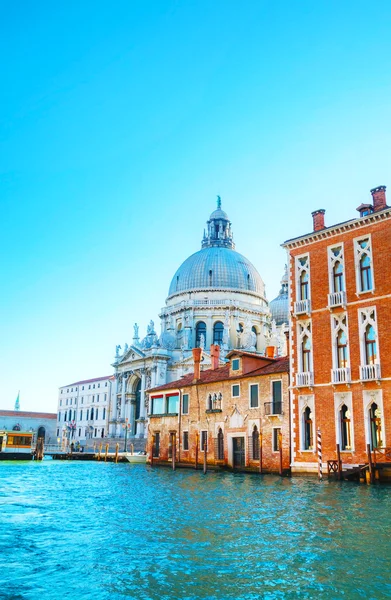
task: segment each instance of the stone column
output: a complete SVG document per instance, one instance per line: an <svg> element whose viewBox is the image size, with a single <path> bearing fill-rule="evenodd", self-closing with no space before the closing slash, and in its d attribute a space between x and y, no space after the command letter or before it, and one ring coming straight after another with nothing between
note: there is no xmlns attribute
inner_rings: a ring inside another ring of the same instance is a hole
<svg viewBox="0 0 391 600"><path fill-rule="evenodd" d="M130 413L129 422L131 426L129 433L129 434L132 438L135 434L136 429L135 425L135 411L136 399L135 394L131 394L130 397Z"/></svg>
<svg viewBox="0 0 391 600"><path fill-rule="evenodd" d="M140 419L145 419L146 417L145 396L146 378L145 369L143 373L142 371L141 379L140 402ZM143 438L144 436L145 424L145 420L137 423L136 437Z"/></svg>

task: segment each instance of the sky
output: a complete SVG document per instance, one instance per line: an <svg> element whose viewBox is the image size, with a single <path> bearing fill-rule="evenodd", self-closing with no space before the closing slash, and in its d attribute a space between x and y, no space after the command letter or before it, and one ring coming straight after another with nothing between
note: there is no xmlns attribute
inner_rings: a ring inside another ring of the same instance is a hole
<svg viewBox="0 0 391 600"><path fill-rule="evenodd" d="M281 242L312 230L311 212L324 207L328 225L355 217L358 204L371 201L370 188L390 184L391 2L383 1L168 0L55 1L17 1L3 5L0 26L0 194L1 216L0 256L1 282L0 307L0 409L12 409L19 389L21 410L56 411L59 386L111 373L116 344L130 343L136 321L143 336L150 318L157 324L174 272L188 256L199 249L206 220L215 207L217 194L232 223L237 250L251 260L265 281L268 300L277 296L286 259Z"/></svg>

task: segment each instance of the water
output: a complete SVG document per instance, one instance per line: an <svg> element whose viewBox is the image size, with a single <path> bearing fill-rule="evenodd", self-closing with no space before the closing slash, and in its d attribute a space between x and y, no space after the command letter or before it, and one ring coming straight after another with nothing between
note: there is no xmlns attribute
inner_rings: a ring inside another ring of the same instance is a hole
<svg viewBox="0 0 391 600"><path fill-rule="evenodd" d="M0 598L5 600L47 600L198 599L362 598L369 599L391 598L390 565L390 535L391 487L331 482L318 483L315 479L296 479L211 472L206 475L189 470L176 471L125 464L45 461L41 463L0 463Z"/></svg>

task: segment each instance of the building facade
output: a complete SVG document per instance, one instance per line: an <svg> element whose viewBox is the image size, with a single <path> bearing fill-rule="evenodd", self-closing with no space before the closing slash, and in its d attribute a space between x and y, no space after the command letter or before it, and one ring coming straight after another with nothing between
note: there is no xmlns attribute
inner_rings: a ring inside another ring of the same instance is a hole
<svg viewBox="0 0 391 600"><path fill-rule="evenodd" d="M174 452L176 461L186 465L203 464L205 449L207 465L267 472L288 472L290 467L289 408L289 376L288 358L267 358L252 352L233 350L227 354L227 362L223 367L219 366L219 346L212 344L210 354L212 358L212 368L201 371L202 348L193 349L194 359L193 372L176 381L149 390L148 460L157 463L172 462Z"/></svg>
<svg viewBox="0 0 391 600"><path fill-rule="evenodd" d="M228 353L235 348L264 355L266 346L273 345L280 356L286 354L286 339L284 332L288 320L286 296L286 320L279 311L281 321L278 327L273 319L265 293L265 287L261 277L250 261L235 250L231 223L218 198L217 209L210 215L202 240L201 249L185 260L175 273L169 287L168 297L160 313L160 333L156 332L154 322L150 321L145 338L139 338L139 327L135 323L132 343L123 347L117 346L114 365L116 379L115 396L109 426L111 436L120 437L125 421L130 424L132 436L142 437L146 436L148 389L174 381L192 372L193 368L192 348L198 347L203 350L203 366L208 369L212 363L208 349L212 343L220 346L220 365L224 366Z"/></svg>
<svg viewBox="0 0 391 600"><path fill-rule="evenodd" d="M317 469L316 446L317 430L321 432L323 461L335 459L338 443L343 464L357 465L367 463L367 444L371 450L386 446L391 434L391 337L388 332L391 309L391 209L386 205L385 185L372 190L372 203L359 205L357 218L332 226L325 226L323 209L313 212L313 232L290 240L283 244L288 253L289 283L289 306L291 313L290 340L291 369L292 471L312 471Z"/></svg>
<svg viewBox="0 0 391 600"><path fill-rule="evenodd" d="M114 376L108 376L80 381L59 388L56 436L64 444L72 442L79 442L84 445L87 440L106 438L108 430L109 414L111 404L110 400L113 393Z"/></svg>
<svg viewBox="0 0 391 600"><path fill-rule="evenodd" d="M34 433L33 442L39 437L44 438L46 444L56 444L56 421L57 417L55 413L49 413L33 412L17 410L12 411L4 410L0 410L0 429L7 431L15 431L32 432Z"/></svg>

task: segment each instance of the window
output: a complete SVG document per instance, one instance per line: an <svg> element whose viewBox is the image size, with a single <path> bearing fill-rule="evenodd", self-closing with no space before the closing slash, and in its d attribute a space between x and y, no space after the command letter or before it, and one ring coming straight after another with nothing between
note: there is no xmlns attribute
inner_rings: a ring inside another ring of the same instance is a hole
<svg viewBox="0 0 391 600"><path fill-rule="evenodd" d="M217 460L224 460L224 436L223 432L221 428L220 427L218 432L217 439Z"/></svg>
<svg viewBox="0 0 391 600"><path fill-rule="evenodd" d="M337 368L346 368L348 364L347 347L347 338L346 334L343 330L339 330L337 337Z"/></svg>
<svg viewBox="0 0 391 600"><path fill-rule="evenodd" d="M221 346L223 341L224 328L224 324L221 322L217 322L214 324L213 331L213 343Z"/></svg>
<svg viewBox="0 0 391 600"><path fill-rule="evenodd" d="M212 393L214 394L209 394L207 400L207 411L221 411L222 398L222 394L220 393Z"/></svg>
<svg viewBox="0 0 391 600"><path fill-rule="evenodd" d="M310 298L309 279L309 256L307 255L305 256L296 258L297 287L296 294L298 301L307 300Z"/></svg>
<svg viewBox="0 0 391 600"><path fill-rule="evenodd" d="M81 428L79 428L79 429L78 432L79 430L78 436L81 437Z"/></svg>
<svg viewBox="0 0 391 600"><path fill-rule="evenodd" d="M201 431L200 443L200 447L201 451L208 450L207 445L207 431L203 431L205 430Z"/></svg>
<svg viewBox="0 0 391 600"><path fill-rule="evenodd" d="M372 254L371 239L372 238L368 237L363 239L356 240L354 241L355 249L356 274L357 280L357 293L370 291L374 290L373 277Z"/></svg>
<svg viewBox="0 0 391 600"><path fill-rule="evenodd" d="M81 397L81 404L83 404L84 399L85 398Z"/></svg>
<svg viewBox="0 0 391 600"><path fill-rule="evenodd" d="M83 411L81 408L80 413L80 420L83 420Z"/></svg>
<svg viewBox="0 0 391 600"><path fill-rule="evenodd" d="M61 395L63 392L63 390L61 390Z"/></svg>
<svg viewBox="0 0 391 600"><path fill-rule="evenodd" d="M258 384L250 384L250 407L253 408L257 408L259 405L259 401L258 394L259 390L258 389Z"/></svg>
<svg viewBox="0 0 391 600"><path fill-rule="evenodd" d="M105 392L104 396L104 400L106 403L107 399L107 395Z"/></svg>
<svg viewBox="0 0 391 600"><path fill-rule="evenodd" d="M382 437L381 428L381 420L380 409L376 403L372 403L369 410L370 429L371 445L371 449L382 447L383 443L381 437Z"/></svg>
<svg viewBox="0 0 391 600"><path fill-rule="evenodd" d="M165 413L176 414L179 412L178 408L179 402L179 398L178 394L174 395L167 395L166 398L166 405L167 409Z"/></svg>
<svg viewBox="0 0 391 600"><path fill-rule="evenodd" d="M303 372L307 372L311 371L311 341L309 337L304 335L301 346L302 352L302 370Z"/></svg>
<svg viewBox="0 0 391 600"><path fill-rule="evenodd" d="M253 460L259 460L260 458L260 437L259 432L257 426L254 426L252 434L252 454Z"/></svg>
<svg viewBox="0 0 391 600"><path fill-rule="evenodd" d="M59 430L57 427L57 437L59 437Z"/></svg>
<svg viewBox="0 0 391 600"><path fill-rule="evenodd" d="M160 450L160 433L158 432L156 432L154 436L153 452L153 456L157 458L159 458Z"/></svg>
<svg viewBox="0 0 391 600"><path fill-rule="evenodd" d="M73 392L73 386L71 389L71 392Z"/></svg>
<svg viewBox="0 0 391 600"><path fill-rule="evenodd" d="M66 399L66 406L68 406L68 399Z"/></svg>
<svg viewBox="0 0 391 600"><path fill-rule="evenodd" d="M103 417L101 418L105 419L106 417L106 409L104 406L103 411Z"/></svg>
<svg viewBox="0 0 391 600"><path fill-rule="evenodd" d="M96 401L99 402L99 394L97 394L96 397Z"/></svg>
<svg viewBox="0 0 391 600"><path fill-rule="evenodd" d="M351 427L350 412L347 406L344 404L340 410L340 420L341 442L341 450L345 451L346 450L351 450L352 446L351 445Z"/></svg>
<svg viewBox="0 0 391 600"><path fill-rule="evenodd" d="M376 363L377 354L376 341L376 334L374 328L371 324L368 324L365 330L365 360L366 358L365 365L372 365Z"/></svg>
<svg viewBox="0 0 391 600"><path fill-rule="evenodd" d="M105 383L105 387L107 387L108 386L108 382L106 381Z"/></svg>
<svg viewBox="0 0 391 600"><path fill-rule="evenodd" d="M100 388L100 383L98 383L98 388Z"/></svg>
<svg viewBox="0 0 391 600"><path fill-rule="evenodd" d="M59 412L58 415L58 419L60 422L61 416L61 412Z"/></svg>
<svg viewBox="0 0 391 600"><path fill-rule="evenodd" d="M60 399L60 408L62 405L62 399Z"/></svg>
<svg viewBox="0 0 391 600"><path fill-rule="evenodd" d="M89 384L88 389L91 389L91 385L90 386Z"/></svg>
<svg viewBox="0 0 391 600"><path fill-rule="evenodd" d="M95 396L93 394L92 399L93 404L94 402Z"/></svg>
<svg viewBox="0 0 391 600"><path fill-rule="evenodd" d="M310 408L307 406L303 413L303 450L313 450L313 427L312 414Z"/></svg>
<svg viewBox="0 0 391 600"><path fill-rule="evenodd" d="M89 418L89 411L87 408L86 415L86 419L88 422Z"/></svg>
<svg viewBox="0 0 391 600"><path fill-rule="evenodd" d="M84 390L84 386L82 386L82 390Z"/></svg>
<svg viewBox="0 0 391 600"><path fill-rule="evenodd" d="M94 409L95 408L91 407L90 412L90 420L93 420L94 418Z"/></svg>
<svg viewBox="0 0 391 600"><path fill-rule="evenodd" d="M188 414L189 412L189 395L187 394L183 394L182 399L182 414Z"/></svg>
<svg viewBox="0 0 391 600"><path fill-rule="evenodd" d="M103 427L101 430L101 438L104 438L104 433L105 431Z"/></svg>
<svg viewBox="0 0 391 600"><path fill-rule="evenodd" d="M99 415L98 408L96 408L95 413L95 420L98 420L99 416L97 415Z"/></svg>
<svg viewBox="0 0 391 600"><path fill-rule="evenodd" d="M188 451L189 449L189 433L188 431L184 431L183 434L183 449L184 451Z"/></svg>
<svg viewBox="0 0 391 600"><path fill-rule="evenodd" d="M94 432L94 437L97 437L97 430L95 427Z"/></svg>
<svg viewBox="0 0 391 600"><path fill-rule="evenodd" d="M282 414L282 381L280 380L275 380L273 381L272 382L272 406L273 414Z"/></svg>
<svg viewBox="0 0 391 600"><path fill-rule="evenodd" d="M95 384L93 384L93 389L95 389Z"/></svg>
<svg viewBox="0 0 391 600"><path fill-rule="evenodd" d="M281 428L273 428L273 450L274 452L278 452L280 450L281 436Z"/></svg>
<svg viewBox="0 0 391 600"><path fill-rule="evenodd" d="M301 275L300 276L300 287L299 291L300 295L300 300L304 300L308 299L308 285L309 279L308 272L302 271Z"/></svg>
<svg viewBox="0 0 391 600"><path fill-rule="evenodd" d="M196 347L201 347L201 346L205 347L206 335L206 323L201 321L197 323L196 328Z"/></svg>
<svg viewBox="0 0 391 600"><path fill-rule="evenodd" d="M164 413L163 400L164 402L163 396L157 396L151 398L152 406L151 414L162 414Z"/></svg>
<svg viewBox="0 0 391 600"><path fill-rule="evenodd" d="M236 384L232 385L232 397L239 397L240 395L240 384Z"/></svg>
<svg viewBox="0 0 391 600"><path fill-rule="evenodd" d="M231 362L231 367L232 371L236 371L240 369L240 360L238 359L233 359Z"/></svg>
<svg viewBox="0 0 391 600"><path fill-rule="evenodd" d="M67 393L69 393L69 387L67 390Z"/></svg>

